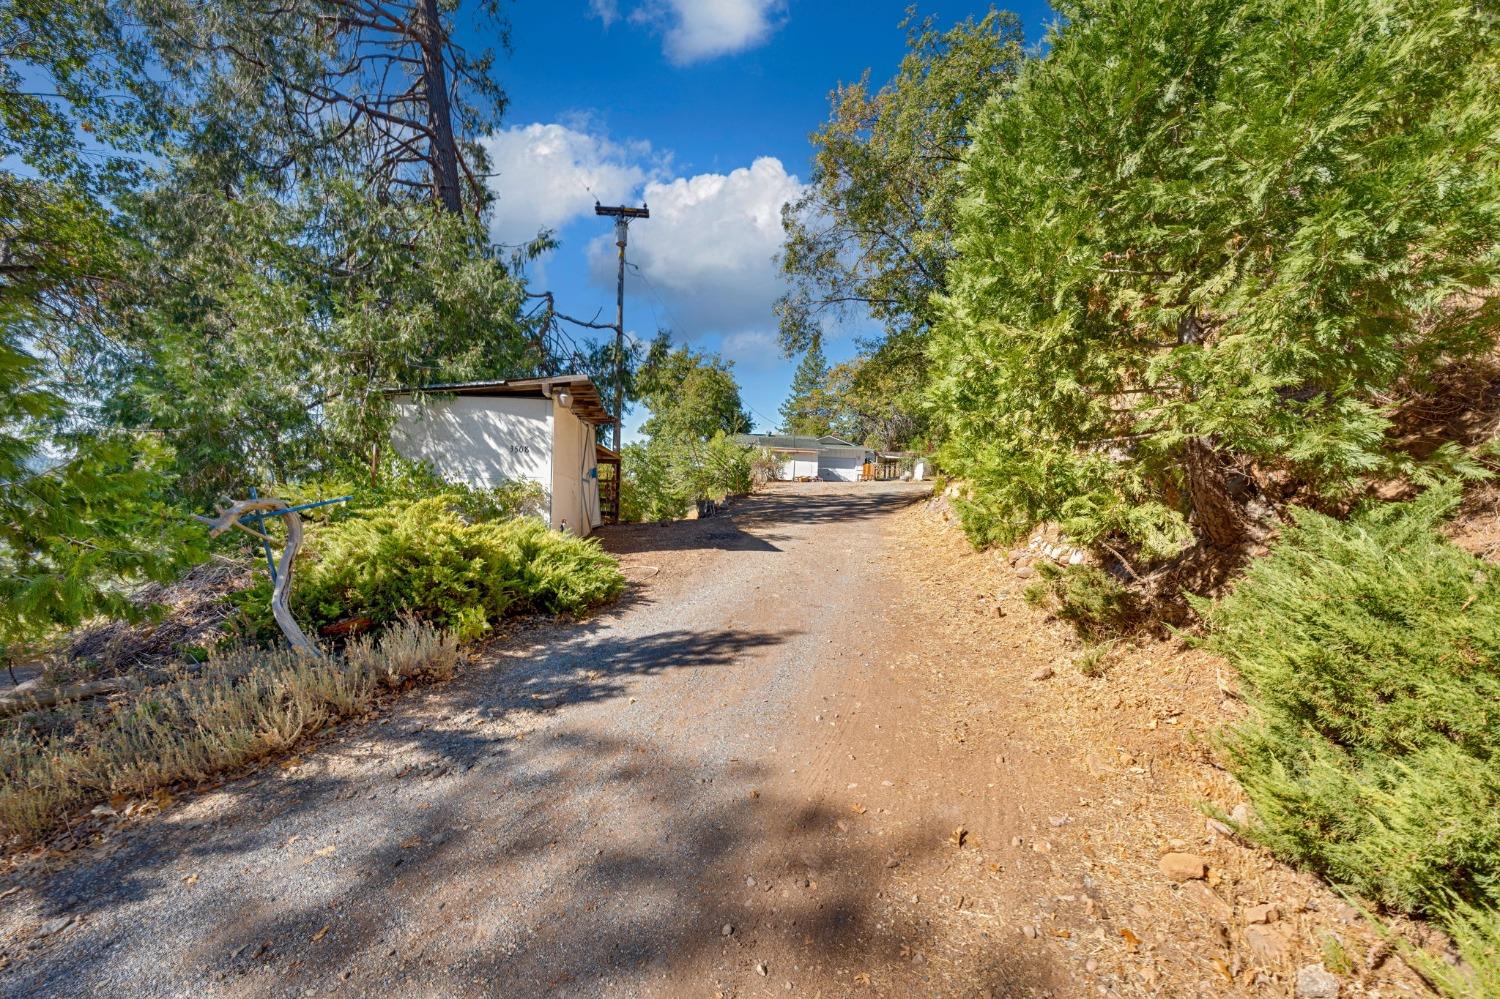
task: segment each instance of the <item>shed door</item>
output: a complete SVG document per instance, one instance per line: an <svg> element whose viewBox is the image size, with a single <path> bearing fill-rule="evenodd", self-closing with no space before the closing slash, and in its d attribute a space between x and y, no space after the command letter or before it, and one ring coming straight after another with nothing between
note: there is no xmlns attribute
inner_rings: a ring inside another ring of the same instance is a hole
<svg viewBox="0 0 1500 999"><path fill-rule="evenodd" d="M798 479L805 478L815 478L818 474L818 463L815 455L794 455L793 460L793 477Z"/></svg>
<svg viewBox="0 0 1500 999"><path fill-rule="evenodd" d="M831 481L858 481L862 462L862 455L857 452L825 452L820 457L820 478Z"/></svg>

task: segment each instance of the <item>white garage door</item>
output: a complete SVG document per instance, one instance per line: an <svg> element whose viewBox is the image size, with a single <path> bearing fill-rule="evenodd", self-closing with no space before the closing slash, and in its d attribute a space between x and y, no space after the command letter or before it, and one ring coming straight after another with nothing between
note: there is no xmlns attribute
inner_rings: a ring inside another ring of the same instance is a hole
<svg viewBox="0 0 1500 999"><path fill-rule="evenodd" d="M863 463L861 454L857 452L825 452L820 455L820 478L830 481L858 481Z"/></svg>

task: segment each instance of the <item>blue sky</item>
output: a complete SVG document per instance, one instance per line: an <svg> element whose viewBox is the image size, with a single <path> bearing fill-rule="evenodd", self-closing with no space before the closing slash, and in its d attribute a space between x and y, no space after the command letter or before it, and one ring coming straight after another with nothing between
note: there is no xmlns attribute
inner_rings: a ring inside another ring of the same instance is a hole
<svg viewBox="0 0 1500 999"><path fill-rule="evenodd" d="M626 329L642 340L667 327L678 341L731 358L758 431L773 429L795 365L776 348L772 303L782 289L772 259L780 244L779 206L797 194L809 171L809 135L828 117L828 91L869 71L877 84L892 76L903 54L903 1L862 3L821 0L526 0L510 6L514 52L497 60L496 74L511 99L502 128L486 140L498 175L492 183L498 198L492 238L516 244L545 226L556 230L562 245L529 273L533 287L555 291L561 311L612 322L614 306L613 240L607 221L593 216L592 203L651 203L653 218L632 226L626 293ZM987 11L989 4L938 2L921 5L944 26ZM1052 16L1043 2L1009 4L1021 16L1029 43L1039 40ZM852 356L860 326L854 322L825 345L831 362ZM493 45L482 18L463 24L471 49ZM627 439L646 415L639 411L626 415Z"/></svg>

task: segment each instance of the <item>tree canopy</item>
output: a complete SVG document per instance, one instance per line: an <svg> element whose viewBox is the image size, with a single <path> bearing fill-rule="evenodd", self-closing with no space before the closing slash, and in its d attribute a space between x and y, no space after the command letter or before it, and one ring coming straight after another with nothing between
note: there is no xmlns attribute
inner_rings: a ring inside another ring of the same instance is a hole
<svg viewBox="0 0 1500 999"><path fill-rule="evenodd" d="M859 370L860 393L878 392L903 415L886 426L918 436L924 427L922 393L927 381L927 340L936 314L932 295L946 289L958 199L963 189L959 168L971 138L971 122L992 97L1008 89L1023 59L1021 25L1013 13L994 9L941 31L934 18L907 17L908 51L894 77L876 89L868 75L831 93L831 118L813 137L813 166L806 192L782 211L786 239L781 264L791 289L777 304L782 347L790 355L805 351L821 338L826 322L869 315L883 328L883 334L862 345L868 361Z"/></svg>
<svg viewBox="0 0 1500 999"><path fill-rule="evenodd" d="M829 369L819 339L814 339L795 370L788 397L781 406L782 431L788 434L812 436L822 436L832 432L833 418L833 401L830 395L828 381Z"/></svg>
<svg viewBox="0 0 1500 999"><path fill-rule="evenodd" d="M1046 58L1029 61L1012 93L987 105L966 160L956 249L931 351L938 369L931 397L945 437L944 465L973 484L966 519L980 540L1006 539L1041 519L1062 519L1084 540L1120 535L1160 554L1196 535L1214 544L1234 544L1297 489L1310 497L1348 496L1372 474L1398 471L1404 459L1390 436L1389 393L1420 382L1444 361L1492 349L1500 315L1493 292L1500 277L1500 104L1494 100L1500 56L1494 12L1461 0L1351 0L1113 0L1062 4Z"/></svg>
<svg viewBox="0 0 1500 999"><path fill-rule="evenodd" d="M738 384L732 373L733 363L715 355L696 352L685 346L672 349L667 334L655 338L635 378L635 389L651 413L640 429L650 437L707 439L718 433L731 435L748 432L752 422L743 405Z"/></svg>
<svg viewBox="0 0 1500 999"><path fill-rule="evenodd" d="M465 54L452 39L453 4L431 0L374 4L358 0L305 0L277 4L119 0L43 0L0 8L0 152L8 161L0 176L0 384L7 406L0 435L0 503L7 517L0 547L6 605L0 643L20 641L100 609L123 611L130 582L167 573L191 553L200 530L185 517L222 494L347 468L379 469L391 414L380 389L398 384L530 374L538 364L540 332L522 311L526 293L518 275L486 248L486 167L476 139L496 122L505 102L485 54Z"/></svg>

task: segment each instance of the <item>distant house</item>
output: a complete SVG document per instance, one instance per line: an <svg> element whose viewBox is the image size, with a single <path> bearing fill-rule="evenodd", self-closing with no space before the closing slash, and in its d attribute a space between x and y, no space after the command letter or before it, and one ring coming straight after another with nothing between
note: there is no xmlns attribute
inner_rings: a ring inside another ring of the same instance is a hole
<svg viewBox="0 0 1500 999"><path fill-rule="evenodd" d="M736 436L735 441L746 446L764 448L781 458L782 464L778 479L787 480L820 479L824 481L858 481L870 451L832 434L818 437L786 435L759 435L747 434Z"/></svg>
<svg viewBox="0 0 1500 999"><path fill-rule="evenodd" d="M541 485L546 495L546 516L552 528L585 535L602 523L616 520L618 511L613 478L602 496L597 466L602 463L618 466L618 455L596 443L596 428L614 424L591 380L576 374L547 378L450 384L391 390L397 415L391 441L398 454L427 463L446 480L483 488L497 486L506 481L528 481Z"/></svg>

